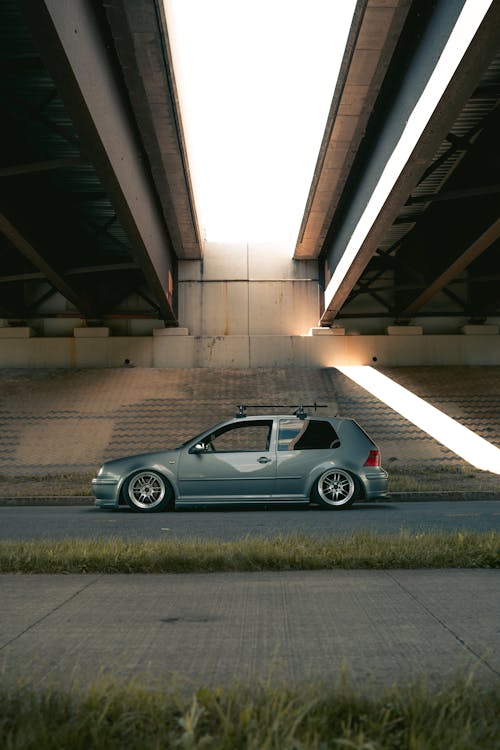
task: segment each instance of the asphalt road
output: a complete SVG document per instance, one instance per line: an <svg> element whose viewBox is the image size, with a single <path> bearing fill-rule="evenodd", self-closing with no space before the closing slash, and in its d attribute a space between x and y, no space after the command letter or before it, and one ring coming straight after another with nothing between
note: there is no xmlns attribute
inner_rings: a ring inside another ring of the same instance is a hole
<svg viewBox="0 0 500 750"><path fill-rule="evenodd" d="M446 531L465 529L479 531L500 530L500 500L477 501L453 501L360 504L341 512L322 511L315 508L282 507L241 509L198 509L148 515L137 514L127 510L106 511L89 507L0 507L0 540L17 539L120 537L126 539L153 539L161 537L218 539L226 542L250 535L274 536L278 534L301 533L317 536L336 534L347 534L358 531L372 531L382 533L396 533L403 529L415 532L435 530Z"/></svg>

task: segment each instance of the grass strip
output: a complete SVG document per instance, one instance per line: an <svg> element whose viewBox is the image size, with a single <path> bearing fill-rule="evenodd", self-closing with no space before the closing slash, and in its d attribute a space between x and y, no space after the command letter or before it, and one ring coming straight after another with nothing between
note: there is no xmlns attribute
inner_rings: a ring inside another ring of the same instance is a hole
<svg viewBox="0 0 500 750"><path fill-rule="evenodd" d="M449 533L430 532L413 534L403 531L398 534L355 533L348 536L330 536L320 539L305 535L285 535L270 537L246 537L238 541L228 542L202 539L130 541L115 538L103 539L82 539L18 541L5 541L0 543L0 573L185 573L189 572L344 569L500 568L500 534L494 531L483 533L464 531Z"/></svg>
<svg viewBox="0 0 500 750"><path fill-rule="evenodd" d="M423 684L402 688L393 687L374 697L359 693L345 685L330 687L311 685L300 689L274 688L268 686L203 689L190 696L133 682L128 685L99 682L86 691L59 691L48 688L37 691L26 687L0 688L0 746L14 750L92 750L96 748L138 750L153 748L183 748L187 750L296 750L333 748L435 750L450 748L454 750L492 750L500 746L500 688L480 686L470 680L460 679L440 688L429 689Z"/></svg>
<svg viewBox="0 0 500 750"><path fill-rule="evenodd" d="M68 473L49 475L10 475L0 474L0 497L51 497L56 498L60 496L68 497L81 496L91 496L91 481L94 475L93 473Z"/></svg>

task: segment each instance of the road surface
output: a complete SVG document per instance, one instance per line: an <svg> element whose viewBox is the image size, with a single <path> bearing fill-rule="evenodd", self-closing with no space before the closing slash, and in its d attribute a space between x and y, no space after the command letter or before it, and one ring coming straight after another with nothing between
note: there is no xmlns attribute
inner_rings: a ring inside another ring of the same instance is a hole
<svg viewBox="0 0 500 750"><path fill-rule="evenodd" d="M257 508L245 509L233 508L186 510L148 515L136 514L126 509L118 511L105 511L91 507L0 507L0 539L92 538L115 537L126 539L191 538L214 539L229 541L256 535L274 536L279 534L302 533L318 537L326 535L370 531L382 533L397 533L402 530L421 532L435 530L447 532L463 529L479 531L500 530L500 500L477 501L453 501L358 504L345 511L323 511L316 508L283 506L270 509Z"/></svg>

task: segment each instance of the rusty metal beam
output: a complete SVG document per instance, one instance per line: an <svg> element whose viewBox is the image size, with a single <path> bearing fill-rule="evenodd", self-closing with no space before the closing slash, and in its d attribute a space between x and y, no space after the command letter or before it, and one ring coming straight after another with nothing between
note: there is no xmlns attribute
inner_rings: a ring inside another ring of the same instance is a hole
<svg viewBox="0 0 500 750"><path fill-rule="evenodd" d="M399 312L397 316L403 318L412 316L417 312L433 297L439 292L453 279L466 268L498 239L500 238L500 219L498 219L474 242L442 273L412 302Z"/></svg>

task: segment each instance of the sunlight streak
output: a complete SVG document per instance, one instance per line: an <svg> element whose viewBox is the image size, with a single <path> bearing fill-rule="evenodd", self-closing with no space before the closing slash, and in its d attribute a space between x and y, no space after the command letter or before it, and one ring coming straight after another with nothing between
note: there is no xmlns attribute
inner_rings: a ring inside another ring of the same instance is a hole
<svg viewBox="0 0 500 750"><path fill-rule="evenodd" d="M340 366L335 367L345 375L452 451L477 468L500 475L500 449L456 421L370 366Z"/></svg>

